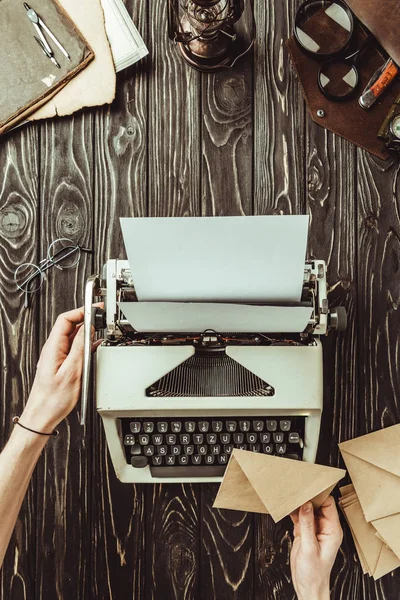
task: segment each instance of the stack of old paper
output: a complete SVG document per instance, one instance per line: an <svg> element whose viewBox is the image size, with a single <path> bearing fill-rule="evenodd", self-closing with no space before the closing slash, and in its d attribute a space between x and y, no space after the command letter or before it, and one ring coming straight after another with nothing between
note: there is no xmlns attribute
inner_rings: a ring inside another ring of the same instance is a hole
<svg viewBox="0 0 400 600"><path fill-rule="evenodd" d="M232 454L213 507L261 513L270 514L275 522L285 517L308 501L312 502L315 508L319 508L324 502L339 480L345 476L346 472L341 469L256 453L235 449Z"/></svg>
<svg viewBox="0 0 400 600"><path fill-rule="evenodd" d="M93 50L95 57L91 64L76 76L41 108L29 116L28 120L36 120L60 116L69 115L83 108L111 104L114 99L116 91L116 72L134 63L146 55L148 51L141 37L121 0L68 0L58 0L60 4L85 37Z"/></svg>
<svg viewBox="0 0 400 600"><path fill-rule="evenodd" d="M351 529L363 570L376 579L400 566L400 424L339 444L342 455L354 485L341 488L342 497L339 503Z"/></svg>
<svg viewBox="0 0 400 600"><path fill-rule="evenodd" d="M82 3L78 0L58 0L71 19L83 34L94 51L95 58L87 68L75 77L59 92L48 102L38 110L29 116L27 120L36 120L68 115L84 107L98 106L111 103L115 96L116 78L112 55L106 34L103 10L99 0L86 0Z"/></svg>
<svg viewBox="0 0 400 600"><path fill-rule="evenodd" d="M94 60L94 52L83 32L63 9L56 0L41 0L41 2L34 2L33 9L37 8L46 28L58 41L69 56L68 61L47 32L47 35L56 51L55 56L59 61L52 62L36 41L37 31L27 12L28 5L14 0L1 0L0 7L0 134L6 132L25 120L27 116L42 106L51 98L87 69Z"/></svg>

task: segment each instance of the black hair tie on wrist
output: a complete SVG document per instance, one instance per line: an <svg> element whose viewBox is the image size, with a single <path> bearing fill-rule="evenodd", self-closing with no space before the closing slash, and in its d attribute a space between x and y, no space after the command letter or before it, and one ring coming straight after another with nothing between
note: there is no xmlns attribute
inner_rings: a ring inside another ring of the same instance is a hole
<svg viewBox="0 0 400 600"><path fill-rule="evenodd" d="M50 433L40 432L27 427L20 423L19 418L20 417L16 416L12 419L12 421L14 425L16 424L25 429L33 433L46 436L56 436L60 433L59 432L58 430L54 430L54 431Z"/></svg>

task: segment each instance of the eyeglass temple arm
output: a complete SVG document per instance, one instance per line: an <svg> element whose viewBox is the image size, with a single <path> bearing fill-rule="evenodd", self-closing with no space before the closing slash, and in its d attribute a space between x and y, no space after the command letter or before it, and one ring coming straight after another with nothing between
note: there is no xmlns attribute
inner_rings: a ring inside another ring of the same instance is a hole
<svg viewBox="0 0 400 600"><path fill-rule="evenodd" d="M99 295L100 289L100 281L98 275L93 275L88 278L85 286L84 303L84 356L82 380L81 403L81 417L80 424L84 426L86 419L86 415L88 403L90 378L92 351L92 338L91 334L92 328L92 306L95 296Z"/></svg>

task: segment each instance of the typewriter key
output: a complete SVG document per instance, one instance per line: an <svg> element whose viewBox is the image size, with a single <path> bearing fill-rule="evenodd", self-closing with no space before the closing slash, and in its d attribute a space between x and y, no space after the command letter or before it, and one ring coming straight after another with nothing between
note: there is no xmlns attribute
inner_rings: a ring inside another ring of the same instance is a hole
<svg viewBox="0 0 400 600"><path fill-rule="evenodd" d="M212 430L216 433L222 431L223 425L224 424L220 421L213 421L212 424Z"/></svg>
<svg viewBox="0 0 400 600"><path fill-rule="evenodd" d="M132 456L131 461L132 466L138 468L142 468L148 465L148 461L147 457L143 456Z"/></svg>
<svg viewBox="0 0 400 600"><path fill-rule="evenodd" d="M281 420L280 423L280 430L284 432L286 432L290 430L291 426L291 422L288 420Z"/></svg>

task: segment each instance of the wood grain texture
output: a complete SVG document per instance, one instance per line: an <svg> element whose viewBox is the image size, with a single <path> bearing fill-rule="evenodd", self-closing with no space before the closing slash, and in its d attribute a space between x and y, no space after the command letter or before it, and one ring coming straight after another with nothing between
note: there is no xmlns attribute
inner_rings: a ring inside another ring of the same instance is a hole
<svg viewBox="0 0 400 600"><path fill-rule="evenodd" d="M146 58L117 76L116 97L111 106L98 109L95 113L94 212L94 222L93 237L96 250L94 265L96 273L100 273L103 265L108 258L125 257L119 220L123 216L145 216L147 208L147 134L148 103L147 80L150 61ZM93 418L93 435L94 460L93 483L96 491L93 496L91 539L93 543L92 550L92 574L88 598L118 600L124 598L145 599L145 500L144 487L121 484L117 479L110 460L100 415L95 414ZM147 1L131 0L125 4L143 38L147 41Z"/></svg>
<svg viewBox="0 0 400 600"><path fill-rule="evenodd" d="M11 420L13 416L21 414L30 390L38 358L37 350L38 322L37 302L34 298L29 310L23 309L23 298L13 281L15 269L24 262L36 262L38 257L37 239L38 223L38 135L36 126L30 126L4 136L0 149L0 169L1 175L0 198L0 271L1 275L0 298L0 353L1 359L0 382L0 449L6 443L12 428ZM34 475L23 504L0 574L0 598L14 600L29 600L33 597L35 585L35 544L35 479Z"/></svg>
<svg viewBox="0 0 400 600"><path fill-rule="evenodd" d="M291 68L285 42L292 33L295 5L295 1L283 3L277 2L255 3L254 8L257 27L257 36L254 51L254 181L254 214L288 214L298 212L305 209L304 194L305 143L304 130L304 102L294 73Z"/></svg>
<svg viewBox="0 0 400 600"><path fill-rule="evenodd" d="M234 70L225 69L214 74L206 74L202 76L202 161L201 184L202 215L210 216L251 214L253 205L252 182L253 165L252 160L252 107L253 85L252 69L253 61L251 51L240 60Z"/></svg>
<svg viewBox="0 0 400 600"><path fill-rule="evenodd" d="M239 600L253 597L253 516L242 512L216 509L211 508L218 490L218 485L204 484L201 489L202 515L202 526L201 531L202 547L201 570L201 591L200 598L206 598L210 600L216 600L220 598Z"/></svg>
<svg viewBox="0 0 400 600"><path fill-rule="evenodd" d="M76 409L59 427L60 434L57 438L49 440L38 468L37 513L37 599L59 599L84 597L90 568L88 560L89 539L81 533L88 529L90 504L90 460L91 452ZM92 247L92 154L93 120L91 115L80 114L72 118L45 122L41 127L41 158L40 181L41 219L39 236L41 257L46 256L49 244L58 238L69 238L75 243L88 248ZM84 283L91 270L92 256L83 252L77 267L64 270L53 268L48 272L47 279L39 293L41 330L40 342L42 346L59 314L82 304Z"/></svg>
<svg viewBox="0 0 400 600"><path fill-rule="evenodd" d="M358 323L359 347L358 361L359 369L359 410L360 422L358 435L395 424L400 422L399 402L400 394L400 385L398 351L399 346L400 318L397 308L400 297L400 274L399 270L400 252L400 224L399 165L397 161L384 163L358 151L358 169L357 194L359 205L357 229L358 239L358 261L359 319ZM363 593L365 598L397 598L400 580L400 572L398 570L386 576L376 583L369 581L363 582L364 586Z"/></svg>
<svg viewBox="0 0 400 600"><path fill-rule="evenodd" d="M146 574L147 590L146 599L157 600L162 598L178 600L189 600L203 597L199 591L199 531L199 486L193 485L180 485L176 484L160 485L146 486L146 496L147 518L146 528L147 550Z"/></svg>
<svg viewBox="0 0 400 600"><path fill-rule="evenodd" d="M258 600L287 600L296 598L291 581L289 558L292 542L292 525L289 517L276 524L269 515L255 515L254 566L255 579L254 584L254 598Z"/></svg>
<svg viewBox="0 0 400 600"><path fill-rule="evenodd" d="M149 73L148 134L149 216L194 216L200 214L200 151L201 147L200 128L200 74L187 66L180 56L177 48L167 37L167 3L162 1L148 3L149 34L148 42L151 59L151 69Z"/></svg>
<svg viewBox="0 0 400 600"><path fill-rule="evenodd" d="M307 115L307 159L306 178L308 210L311 218L309 241L309 256L324 259L327 266L328 298L330 306L346 306L348 321L347 331L338 334L333 332L323 339L324 395L324 405L317 462L343 467L338 448L339 442L356 437L358 428L358 393L357 334L356 235L357 208L355 191L356 173L356 154L353 146L316 125ZM331 597L339 597L344 588L351 597L359 597L362 573L354 548L351 534L346 522L341 519L345 537L343 545L348 550L339 552L331 577ZM347 176L343 178L342 169L337 166L347 165Z"/></svg>
<svg viewBox="0 0 400 600"><path fill-rule="evenodd" d="M166 0L126 0L126 5L149 48L150 56L117 76L117 97L112 105L17 131L2 139L0 150L0 274L0 346L1 358L0 441L8 439L12 414L20 412L30 388L40 348L59 312L81 303L84 280L91 271L99 272L106 259L125 256L119 222L121 216L171 216L310 213L309 255L327 261L330 305L346 305L350 322L347 331L324 339L324 408L318 461L335 466L341 464L336 443L400 421L399 329L400 323L400 185L398 162L382 163L314 124L308 116L284 44L292 29L296 2L255 2L257 38L254 50L231 70L205 76L187 67L167 37ZM288 518L276 525L269 516L212 509L217 486L211 484L135 486L119 483L111 464L101 422L92 405L85 432L79 425L76 411L62 424L60 437L49 442L23 506L0 578L0 600L239 600L294 600L289 561L293 526ZM65 273L54 270L26 312L11 280L15 267L24 260L39 260L51 240L61 235L93 247L94 256L83 256L78 268ZM400 600L400 571L375 583L362 575L351 536L344 523L345 537L331 576L332 600Z"/></svg>

